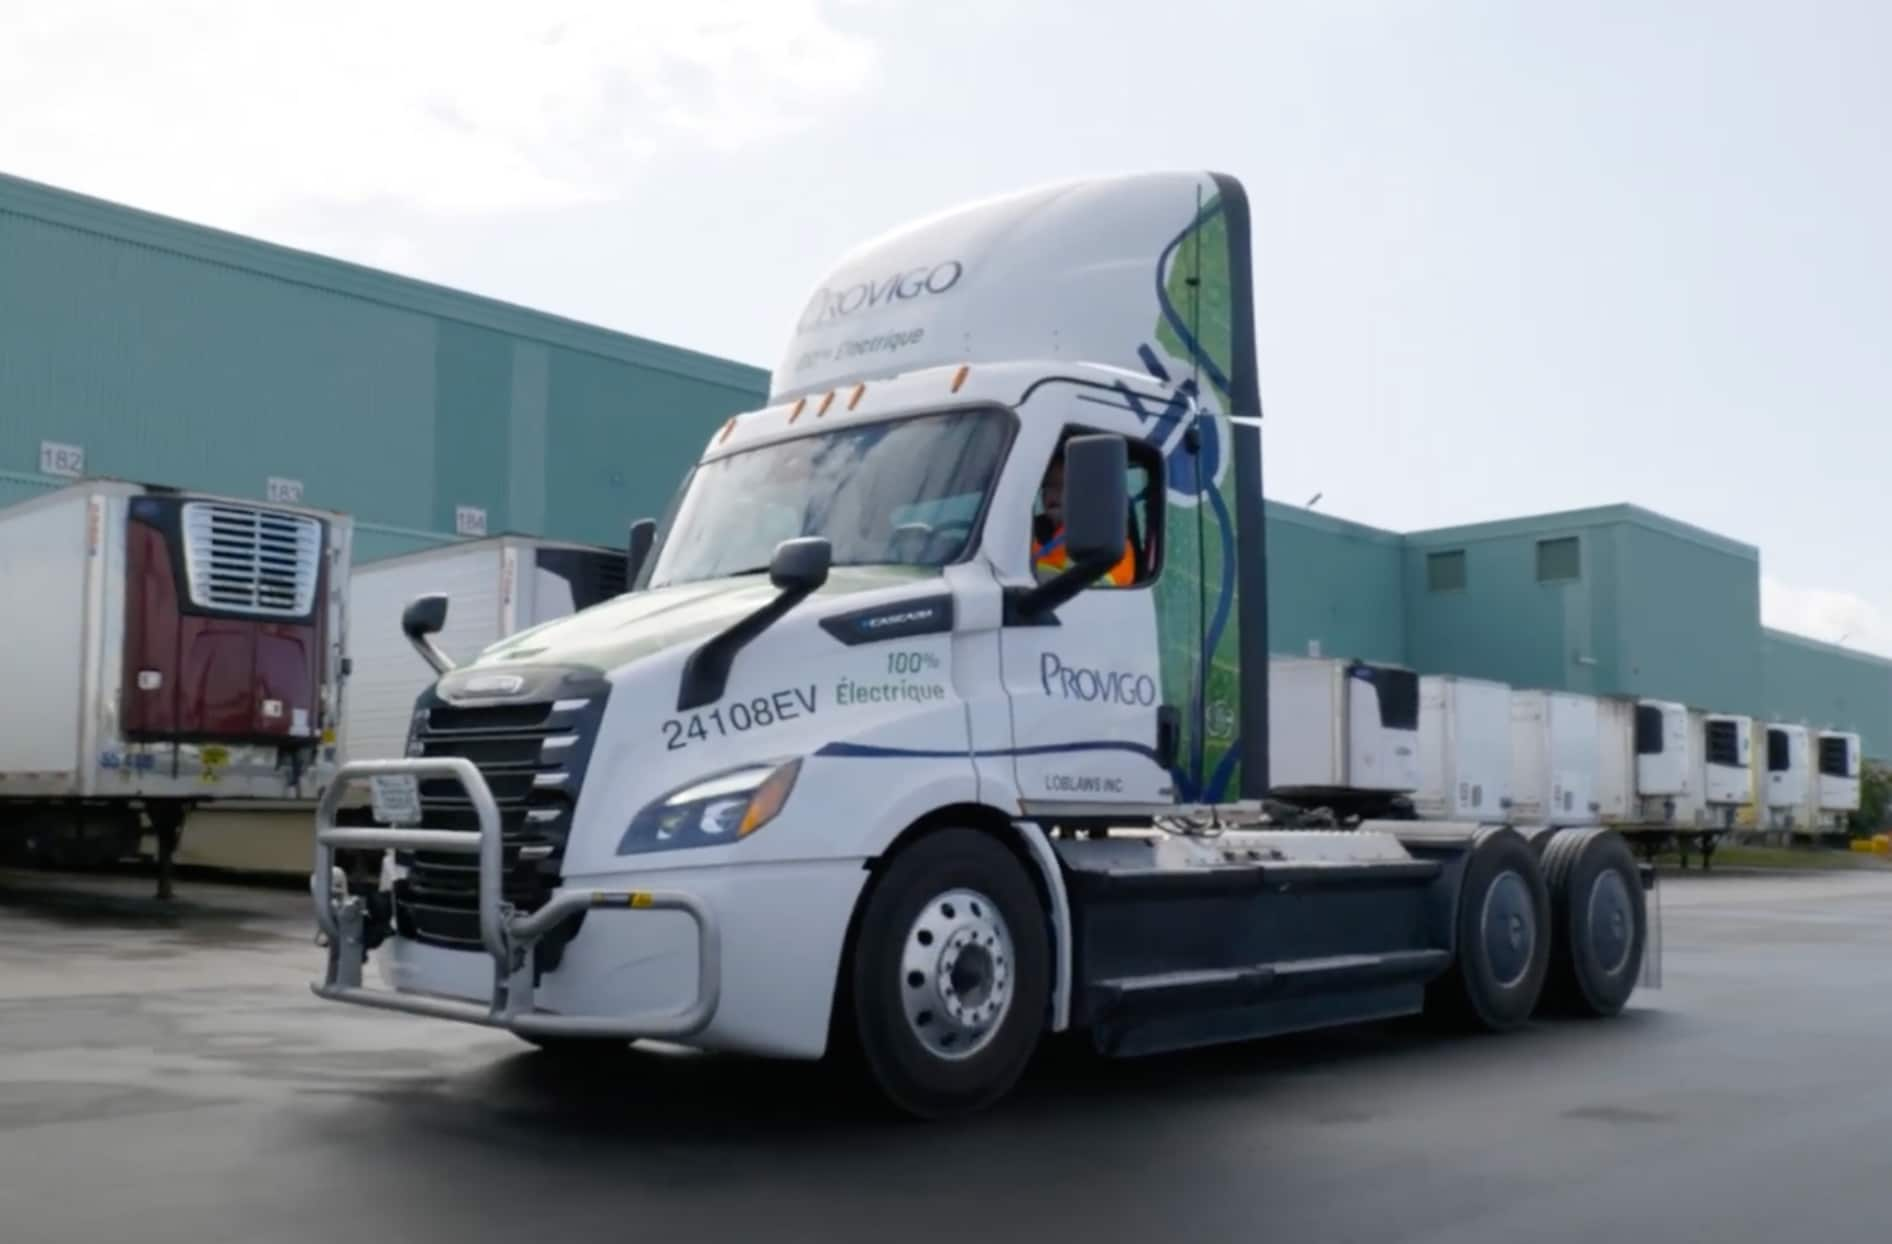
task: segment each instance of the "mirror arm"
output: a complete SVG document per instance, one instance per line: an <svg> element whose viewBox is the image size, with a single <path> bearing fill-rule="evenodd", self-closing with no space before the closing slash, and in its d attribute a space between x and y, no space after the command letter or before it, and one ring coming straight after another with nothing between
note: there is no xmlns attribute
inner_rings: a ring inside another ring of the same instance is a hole
<svg viewBox="0 0 1892 1244"><path fill-rule="evenodd" d="M423 660L439 675L444 675L453 671L457 667L450 657L435 643L430 635L409 633L408 638Z"/></svg>
<svg viewBox="0 0 1892 1244"><path fill-rule="evenodd" d="M738 652L816 590L815 585L807 584L782 588L776 597L702 644L689 655L683 668L679 685L677 712L686 712L715 702L723 697L734 658Z"/></svg>
<svg viewBox="0 0 1892 1244"><path fill-rule="evenodd" d="M1105 575L1116 562L1115 556L1072 565L1051 578L1027 589L1016 598L1014 608L1019 619L1028 620L1040 618L1073 599Z"/></svg>

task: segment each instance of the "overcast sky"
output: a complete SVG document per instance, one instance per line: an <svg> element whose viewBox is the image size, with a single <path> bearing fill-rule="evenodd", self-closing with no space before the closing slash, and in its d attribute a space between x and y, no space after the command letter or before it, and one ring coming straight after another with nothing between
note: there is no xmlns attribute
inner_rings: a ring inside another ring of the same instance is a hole
<svg viewBox="0 0 1892 1244"><path fill-rule="evenodd" d="M1254 203L1267 484L1276 498L1399 530L1628 500L1760 546L1768 622L1892 655L1892 559L1884 554L1892 428L1892 4L1835 2L1351 2L1347 0L541 0L330 0L322 5L13 0L0 6L0 170L766 366L823 267L858 239L951 203L1074 174L1206 165L1241 176Z"/></svg>

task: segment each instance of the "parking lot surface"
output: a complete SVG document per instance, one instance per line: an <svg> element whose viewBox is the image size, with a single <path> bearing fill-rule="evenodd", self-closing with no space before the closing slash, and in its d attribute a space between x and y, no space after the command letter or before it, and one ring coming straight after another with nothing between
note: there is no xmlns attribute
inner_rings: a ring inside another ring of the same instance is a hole
<svg viewBox="0 0 1892 1244"><path fill-rule="evenodd" d="M187 883L173 912L147 901L145 883L0 873L0 1238L9 1244L599 1239L1452 1241L1884 1240L1892 1231L1892 874L1693 875L1664 882L1664 981L1615 1022L1548 1022L1502 1038L1440 1038L1413 1024L1375 1026L1123 1064L1054 1051L994 1113L951 1127L886 1122L817 1068L647 1052L565 1064L499 1033L318 1003L305 984L321 968L301 895Z"/></svg>

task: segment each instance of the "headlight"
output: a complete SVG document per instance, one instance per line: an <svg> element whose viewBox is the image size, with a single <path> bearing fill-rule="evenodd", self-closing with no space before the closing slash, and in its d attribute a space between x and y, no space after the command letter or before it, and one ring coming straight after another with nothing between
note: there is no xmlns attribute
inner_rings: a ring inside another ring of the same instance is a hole
<svg viewBox="0 0 1892 1244"><path fill-rule="evenodd" d="M775 818L787 801L799 771L799 759L780 764L748 766L694 782L646 806L633 819L619 843L618 855L725 844L745 838Z"/></svg>

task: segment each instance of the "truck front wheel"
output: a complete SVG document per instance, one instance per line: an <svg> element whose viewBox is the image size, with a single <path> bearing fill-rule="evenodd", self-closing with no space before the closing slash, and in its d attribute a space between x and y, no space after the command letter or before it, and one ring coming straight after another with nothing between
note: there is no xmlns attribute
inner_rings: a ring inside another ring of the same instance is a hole
<svg viewBox="0 0 1892 1244"><path fill-rule="evenodd" d="M1049 938L1037 892L1016 858L992 837L974 830L949 829L928 836L892 857L867 900L854 948L850 977L854 1033L865 1070L881 1093L904 1112L929 1119L971 1113L996 1101L1014 1085L1035 1051L1046 1025L1049 991Z"/></svg>

